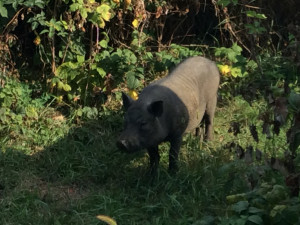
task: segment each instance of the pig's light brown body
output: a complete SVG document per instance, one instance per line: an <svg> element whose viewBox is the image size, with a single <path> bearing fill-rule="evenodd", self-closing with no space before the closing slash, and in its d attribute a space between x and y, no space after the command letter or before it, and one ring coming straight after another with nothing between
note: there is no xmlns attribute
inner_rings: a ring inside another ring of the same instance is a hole
<svg viewBox="0 0 300 225"><path fill-rule="evenodd" d="M190 131L195 128L199 125L203 117L205 112L212 118L211 124L213 122L213 118L217 101L217 92L219 84L220 77L218 69L215 63L208 59L199 56L190 58L184 61L175 68L170 75L154 83L153 85L159 85L164 86L168 88L173 91L184 104L188 111L189 116L189 120L185 131ZM213 134L211 129L209 129L207 138L211 139Z"/></svg>

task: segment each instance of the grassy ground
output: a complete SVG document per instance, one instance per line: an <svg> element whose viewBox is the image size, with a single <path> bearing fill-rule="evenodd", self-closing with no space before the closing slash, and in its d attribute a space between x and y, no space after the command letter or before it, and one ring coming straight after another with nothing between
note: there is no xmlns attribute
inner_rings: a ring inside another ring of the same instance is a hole
<svg viewBox="0 0 300 225"><path fill-rule="evenodd" d="M115 219L118 224L130 225L207 224L238 224L227 222L232 214L231 209L226 199L227 196L252 191L247 174L258 175L255 165L248 165L242 160L237 160L234 151L229 151L228 143L234 142L245 148L251 145L255 148L261 149L265 156L274 155L275 145L277 153L283 152L285 141L284 133L269 140L263 136L259 127L260 142L256 144L249 131L248 126L255 121L259 126L258 117L261 109L265 107L264 101L256 101L250 106L243 98L238 97L218 107L216 115L215 134L215 140L210 143L201 143L191 135L185 136L180 155L180 171L174 176L170 176L167 171L168 159L168 144L161 145L161 161L158 175L154 180L147 174L148 156L144 151L133 155L122 154L115 148L115 139L121 127L121 115L111 115L98 121L88 121L78 124L71 123L67 119L52 120L52 125L41 127L37 125L31 128L32 135L17 136L14 140L5 143L0 154L0 224L6 225L51 224L90 224L104 224L95 217L100 214L106 215ZM241 133L236 136L228 132L231 122L235 121L241 123ZM284 178L276 173L271 176L280 183ZM262 183L260 179L256 182Z"/></svg>

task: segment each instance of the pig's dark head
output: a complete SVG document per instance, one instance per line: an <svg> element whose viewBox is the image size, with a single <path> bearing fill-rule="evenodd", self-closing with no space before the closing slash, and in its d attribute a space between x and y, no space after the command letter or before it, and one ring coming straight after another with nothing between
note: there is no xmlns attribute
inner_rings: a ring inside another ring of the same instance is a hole
<svg viewBox="0 0 300 225"><path fill-rule="evenodd" d="M122 93L123 104L126 114L125 112L124 130L121 134L117 141L117 145L120 150L127 152L134 152L142 149L147 148L158 145L162 141L163 133L160 122L159 117L161 117L163 113L163 101L159 100L151 101L145 101L145 99L139 99L135 101L124 93Z"/></svg>

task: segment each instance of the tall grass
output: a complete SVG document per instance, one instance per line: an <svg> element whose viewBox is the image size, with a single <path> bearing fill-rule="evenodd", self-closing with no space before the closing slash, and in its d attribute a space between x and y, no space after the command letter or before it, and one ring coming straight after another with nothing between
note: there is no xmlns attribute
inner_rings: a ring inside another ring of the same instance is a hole
<svg viewBox="0 0 300 225"><path fill-rule="evenodd" d="M79 225L105 224L95 218L99 214L107 215L115 219L118 224L130 225L207 224L219 224L221 218L227 218L230 214L230 208L225 196L251 191L247 174L251 173L254 166L246 165L243 160L237 160L234 153L225 148L226 144L235 141L244 147L256 144L247 128L254 118L259 116L259 110L255 111L249 104L240 98L236 98L217 110L215 126L215 140L209 143L203 143L193 136L189 134L185 136L180 154L179 171L176 175L171 175L167 172L168 164L168 143L161 146L161 162L159 168L158 175L154 178L147 173L148 159L146 152L129 155L117 151L115 144L115 139L120 129L120 115L111 115L110 120L88 121L79 125L63 122L65 134L48 144L48 140L38 151L34 150L28 152L27 146L24 150L10 146L3 146L0 155L0 224L25 224L70 224ZM242 131L237 137L227 131L230 127L230 121L237 121L241 123ZM62 127L51 128L44 126L45 139L52 138L51 134ZM271 149L260 133L262 141L261 146L266 154L271 154ZM255 108L264 104L261 100ZM281 147L275 140L274 145Z"/></svg>

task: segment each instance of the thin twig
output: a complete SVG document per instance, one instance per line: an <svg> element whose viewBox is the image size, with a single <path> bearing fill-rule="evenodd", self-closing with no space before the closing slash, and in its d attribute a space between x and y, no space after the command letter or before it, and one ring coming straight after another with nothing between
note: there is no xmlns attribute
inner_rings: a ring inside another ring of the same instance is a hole
<svg viewBox="0 0 300 225"><path fill-rule="evenodd" d="M25 9L24 7L20 9L13 17L8 23L5 27L2 32L2 34L4 34L6 30L11 23L13 23L13 22L22 10Z"/></svg>

